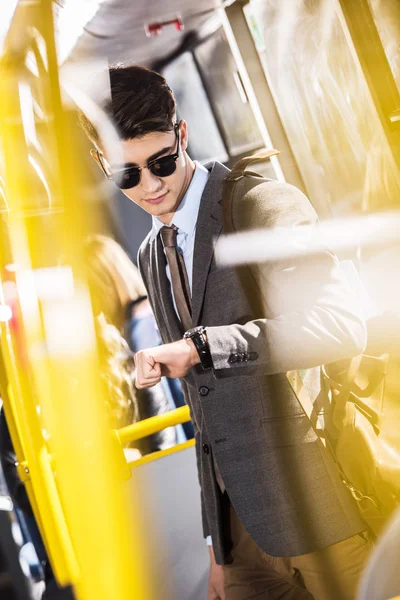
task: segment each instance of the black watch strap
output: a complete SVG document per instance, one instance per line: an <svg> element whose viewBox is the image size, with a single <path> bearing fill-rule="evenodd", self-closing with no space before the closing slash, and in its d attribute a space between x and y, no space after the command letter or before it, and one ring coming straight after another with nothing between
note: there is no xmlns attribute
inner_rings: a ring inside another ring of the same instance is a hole
<svg viewBox="0 0 400 600"><path fill-rule="evenodd" d="M201 365L203 369L209 369L213 368L213 364L210 349L209 344L206 337L206 329L201 326L189 330L182 336L186 339L191 339L194 344L199 356Z"/></svg>

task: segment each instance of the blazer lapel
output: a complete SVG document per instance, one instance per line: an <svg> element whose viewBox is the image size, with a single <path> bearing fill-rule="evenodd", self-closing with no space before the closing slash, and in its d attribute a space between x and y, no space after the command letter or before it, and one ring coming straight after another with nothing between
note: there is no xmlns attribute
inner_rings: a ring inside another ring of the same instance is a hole
<svg viewBox="0 0 400 600"><path fill-rule="evenodd" d="M204 297L206 283L211 263L214 253L214 249L216 241L222 229L223 221L222 216L223 181L229 170L219 163L205 166L212 171L202 196L196 228L193 265L192 306L192 322L193 326L197 325L199 319Z"/></svg>

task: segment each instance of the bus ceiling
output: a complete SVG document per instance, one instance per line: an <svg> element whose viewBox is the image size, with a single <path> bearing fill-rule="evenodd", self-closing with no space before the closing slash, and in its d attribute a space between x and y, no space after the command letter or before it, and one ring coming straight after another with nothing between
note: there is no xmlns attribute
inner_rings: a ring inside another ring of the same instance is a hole
<svg viewBox="0 0 400 600"><path fill-rule="evenodd" d="M230 3L219 0L150 0L144 2L133 2L129 0L106 0L98 3L97 10L84 26L82 32L71 51L69 57L74 62L89 57L107 58L111 65L119 62L144 64L149 66L177 52L184 46L188 39L192 39L205 23L210 20L219 8ZM60 5L59 11L60 23L63 17L62 12L68 9L68 3L72 0L64 0ZM62 37L64 28L60 26L58 34Z"/></svg>

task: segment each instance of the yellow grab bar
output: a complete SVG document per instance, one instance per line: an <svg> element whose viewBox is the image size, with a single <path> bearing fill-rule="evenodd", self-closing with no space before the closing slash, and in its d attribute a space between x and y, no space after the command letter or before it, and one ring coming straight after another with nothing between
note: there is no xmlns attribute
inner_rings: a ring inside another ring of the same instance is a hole
<svg viewBox="0 0 400 600"><path fill-rule="evenodd" d="M188 422L191 418L188 406L184 406L170 411L162 415L155 416L122 428L116 432L118 438L122 446L125 446L129 443L160 431L165 428Z"/></svg>

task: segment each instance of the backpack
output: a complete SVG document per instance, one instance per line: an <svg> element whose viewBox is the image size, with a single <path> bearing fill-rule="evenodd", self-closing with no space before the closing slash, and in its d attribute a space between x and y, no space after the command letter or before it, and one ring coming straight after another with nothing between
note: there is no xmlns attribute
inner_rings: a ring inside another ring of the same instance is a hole
<svg viewBox="0 0 400 600"><path fill-rule="evenodd" d="M291 387L326 451L337 465L343 481L355 499L364 519L374 533L378 534L387 519L398 504L400 497L400 454L395 450L392 434L382 431L383 411L389 364L389 355L371 356L364 354L350 360L340 361L320 367L320 379L326 401L323 407L311 401L307 385L308 371L290 371L286 375ZM266 181L261 175L245 169L252 163L263 162L280 152L272 149L240 160L226 177L224 182L223 205L224 230L226 234L238 232L234 216L235 194L241 193L236 184L243 178L254 177L254 185ZM396 381L398 373L396 368L391 378ZM246 276L246 281L254 279L252 272Z"/></svg>

